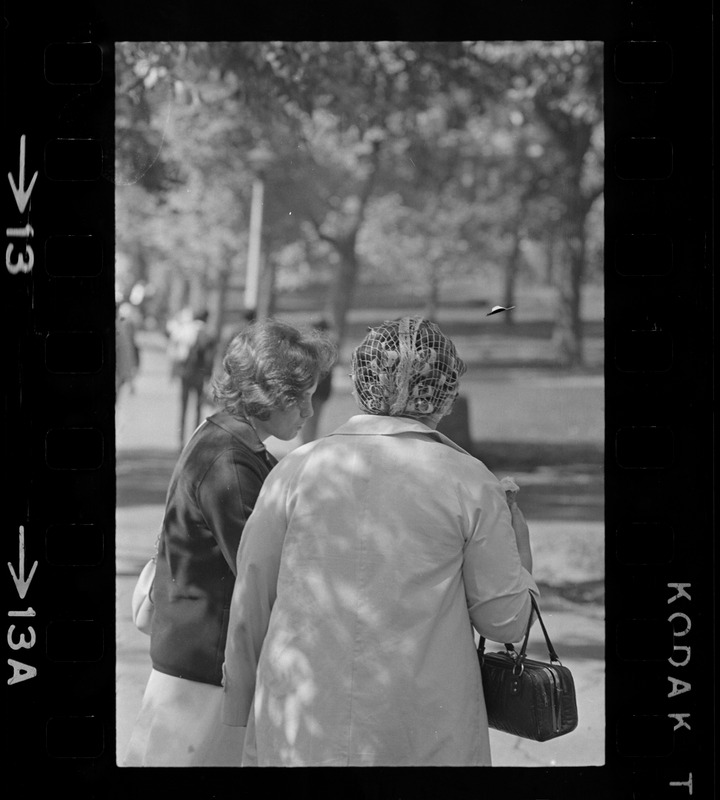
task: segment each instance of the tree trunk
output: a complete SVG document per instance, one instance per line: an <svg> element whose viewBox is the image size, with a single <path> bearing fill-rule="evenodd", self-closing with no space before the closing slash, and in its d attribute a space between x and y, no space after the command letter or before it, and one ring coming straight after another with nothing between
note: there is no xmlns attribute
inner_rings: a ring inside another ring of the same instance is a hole
<svg viewBox="0 0 720 800"><path fill-rule="evenodd" d="M560 239L554 226L549 228L546 239L546 251L545 274L544 278L546 286L552 286L555 280L556 266L561 257L560 246Z"/></svg>
<svg viewBox="0 0 720 800"><path fill-rule="evenodd" d="M380 141L376 139L372 144L372 151L364 183L358 194L357 209L345 225L343 234L332 236L322 232L321 227L317 220L310 217L320 237L332 245L340 256L340 263L334 280L329 291L326 307L333 324L335 338L339 352L345 337L347 314L351 307L359 269L356 247L358 233L364 221L366 207L372 193L379 167Z"/></svg>
<svg viewBox="0 0 720 800"><path fill-rule="evenodd" d="M198 268L198 270L192 272L189 281L189 297L188 302L194 313L197 313L206 310L208 305L208 295L207 276L204 268Z"/></svg>
<svg viewBox="0 0 720 800"><path fill-rule="evenodd" d="M584 228L584 215L577 215L580 217L574 221L573 229L568 241L567 256L560 264L559 277L557 314L554 328L553 339L559 361L563 366L571 368L581 368L584 364L583 330L581 312L582 289L585 265L586 238Z"/></svg>
<svg viewBox="0 0 720 800"><path fill-rule="evenodd" d="M354 235L334 244L341 258L335 278L330 287L326 306L332 321L336 343L340 349L344 339L346 330L347 314L352 305L352 300L357 280L359 264L355 250L355 236Z"/></svg>
<svg viewBox="0 0 720 800"><path fill-rule="evenodd" d="M147 283L149 279L149 266L145 248L137 241L134 250L134 283L140 282Z"/></svg>
<svg viewBox="0 0 720 800"><path fill-rule="evenodd" d="M275 304L275 278L276 266L274 260L270 258L263 257L258 289L257 318L261 319L273 316Z"/></svg>
<svg viewBox="0 0 720 800"><path fill-rule="evenodd" d="M429 320L437 322L437 315L439 311L440 301L440 293L441 279L439 273L439 267L436 265L431 265L428 270L428 291L424 311L424 317Z"/></svg>
<svg viewBox="0 0 720 800"><path fill-rule="evenodd" d="M212 307L210 315L210 322L212 329L218 339L222 336L226 313L226 304L227 292L230 280L230 268L221 269L218 274L216 286L216 293L213 299Z"/></svg>
<svg viewBox="0 0 720 800"><path fill-rule="evenodd" d="M170 281L168 307L168 312L170 317L174 317L187 303L188 295L188 282L184 275L173 272Z"/></svg>
<svg viewBox="0 0 720 800"><path fill-rule="evenodd" d="M520 265L522 236L520 231L517 227L513 232L513 243L506 267L505 276L503 304L507 307L515 306L515 298L516 280ZM514 324L514 315L507 312L504 316L504 325L510 327Z"/></svg>
<svg viewBox="0 0 720 800"><path fill-rule="evenodd" d="M557 278L559 282L557 314L553 337L560 363L573 369L584 365L582 322L581 317L581 292L585 269L586 241L585 222L596 191L592 197L584 193L582 183L585 156L591 146L594 123L562 114L543 100L536 99L536 111L554 134L564 155L565 165L564 187L565 191L564 203L566 212L566 239L563 256Z"/></svg>

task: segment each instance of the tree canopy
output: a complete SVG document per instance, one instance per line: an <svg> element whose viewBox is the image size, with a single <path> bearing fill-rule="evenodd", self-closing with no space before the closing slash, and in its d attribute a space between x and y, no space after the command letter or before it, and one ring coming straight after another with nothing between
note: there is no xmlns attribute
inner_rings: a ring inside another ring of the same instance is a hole
<svg viewBox="0 0 720 800"><path fill-rule="evenodd" d="M591 42L132 42L117 45L117 120L118 248L130 256L139 275L149 262L162 273L167 298L179 280L201 294L245 270L252 184L261 175L265 189L263 240L266 266L281 287L316 281L327 285L326 306L341 339L358 280L413 281L424 294L430 315L436 310L443 279L484 270L503 276L508 297L519 273L541 281L540 269L523 255L531 244L556 266L551 274L558 287L557 343L559 359L568 364L582 363L581 290L602 241L602 215L597 213L603 186L602 46Z"/></svg>

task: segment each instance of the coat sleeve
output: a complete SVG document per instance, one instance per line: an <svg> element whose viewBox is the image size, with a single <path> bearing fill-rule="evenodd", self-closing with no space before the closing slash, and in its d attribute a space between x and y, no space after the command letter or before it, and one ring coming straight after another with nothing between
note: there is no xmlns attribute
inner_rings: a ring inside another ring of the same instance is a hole
<svg viewBox="0 0 720 800"><path fill-rule="evenodd" d="M272 480L274 473L266 483L259 497L254 511L248 520L237 554L237 573L231 604L223 670L223 723L232 726L246 726L254 696L256 670L276 596L281 554L287 526L283 485L282 481Z"/></svg>
<svg viewBox="0 0 720 800"><path fill-rule="evenodd" d="M225 559L235 574L237 550L247 521L253 509L267 473L257 458L239 449L229 449L219 454L198 485L197 494L197 503L208 527L217 541Z"/></svg>
<svg viewBox="0 0 720 800"><path fill-rule="evenodd" d="M482 485L479 507L472 516L471 533L465 545L463 567L463 578L471 621L478 633L491 641L504 643L517 642L524 636L531 610L530 592L539 597L537 585L531 575L521 564L504 492L499 483L488 481Z"/></svg>

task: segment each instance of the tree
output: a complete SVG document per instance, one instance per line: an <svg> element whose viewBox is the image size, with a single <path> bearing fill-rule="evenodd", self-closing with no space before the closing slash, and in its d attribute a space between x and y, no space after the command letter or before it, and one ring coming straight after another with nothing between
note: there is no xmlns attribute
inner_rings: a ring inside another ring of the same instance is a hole
<svg viewBox="0 0 720 800"><path fill-rule="evenodd" d="M563 214L560 228L568 257L559 264L557 317L554 336L560 361L567 366L578 367L583 365L583 337L581 313L581 295L587 258L587 220L591 209L603 190L602 174L603 120L602 97L602 44L597 42L567 41L563 42L528 42L521 49L507 43L493 44L479 43L476 48L479 57L488 63L494 63L506 76L512 87L507 98L540 122L552 137L558 158L554 196L561 202Z"/></svg>
<svg viewBox="0 0 720 800"><path fill-rule="evenodd" d="M173 86L172 96L190 95L192 106L199 104L215 118L235 121L237 128L233 139L219 122L215 144L225 135L226 153L236 158L261 136L276 156L275 166L267 174L268 229L274 247L298 233L297 220L306 220L319 240L331 246L337 257L336 270L327 303L340 340L359 269L357 241L381 168L388 168L385 150L392 154L393 146L417 129L418 118L432 109L447 80L468 76L459 65L463 47L458 43L411 45L404 43L360 42L352 43L248 43L235 47L223 43L164 46L154 60L141 44L121 62L133 76L126 84L129 98L137 91L136 118L146 140L141 153L156 149L159 133L147 124L145 110L160 96L156 88L161 79ZM177 179L188 170L187 163L169 142L164 179ZM154 191L162 191L162 179L156 175ZM119 153L128 155L134 148L120 147Z"/></svg>
<svg viewBox="0 0 720 800"><path fill-rule="evenodd" d="M582 356L579 299L584 272L588 210L602 188L598 134L601 119L598 48L588 43L368 42L207 42L203 43L126 43L119 47L118 162L155 201L158 224L152 244L160 250L171 248L179 271L222 286L225 264L241 269L253 171L250 154L259 144L273 152L273 161L265 170L264 244L269 277L331 272L326 306L341 340L362 264L369 270L412 270L424 276L428 312L436 310L441 283L448 272L478 269L481 262L505 265L506 293L511 298L520 269L522 242L562 227L570 258L562 280L557 328L559 348L565 363L580 363Z"/></svg>
<svg viewBox="0 0 720 800"><path fill-rule="evenodd" d="M466 82L470 75L457 64L464 56L461 43L424 43L359 42L353 43L283 43L267 55L279 80L278 94L287 100L282 107L288 125L293 123L300 144L281 161L285 180L276 187L286 206L296 208L310 223L316 237L331 246L338 258L327 304L339 341L343 338L346 314L351 304L360 266L358 242L372 196L385 175L395 176L398 158L404 158L411 142L422 138L423 118L437 106L439 98L452 90L461 74Z"/></svg>

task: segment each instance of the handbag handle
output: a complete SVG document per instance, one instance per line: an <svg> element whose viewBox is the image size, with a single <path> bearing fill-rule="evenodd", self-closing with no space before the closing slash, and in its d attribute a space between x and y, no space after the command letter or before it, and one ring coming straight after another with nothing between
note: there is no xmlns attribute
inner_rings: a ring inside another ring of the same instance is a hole
<svg viewBox="0 0 720 800"><path fill-rule="evenodd" d="M505 646L509 652L515 654L519 662L525 659L528 642L533 619L533 613L535 613L542 629L548 650L549 657L551 662L561 663L559 658L553 646L541 615L539 607L533 594L530 591L530 598L533 607L531 611L522 646L519 654L517 654L512 643L506 643ZM481 660L485 650L485 637L481 636L479 643L478 650Z"/></svg>

